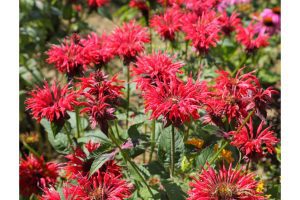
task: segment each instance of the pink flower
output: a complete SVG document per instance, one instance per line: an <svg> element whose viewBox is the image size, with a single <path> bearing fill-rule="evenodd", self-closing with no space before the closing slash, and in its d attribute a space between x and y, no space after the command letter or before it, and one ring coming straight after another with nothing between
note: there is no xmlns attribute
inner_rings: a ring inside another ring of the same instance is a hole
<svg viewBox="0 0 300 200"><path fill-rule="evenodd" d="M265 47L269 45L268 38L269 40L269 36L263 32L258 32L257 30L257 26L252 23L250 23L247 27L243 27L241 26L237 27L237 33L236 37L237 41L241 43L246 49L247 52L252 52L260 48L261 47Z"/></svg>
<svg viewBox="0 0 300 200"><path fill-rule="evenodd" d="M76 99L78 95L67 85L61 88L56 82L50 86L45 81L43 88L39 88L35 89L29 93L31 97L27 98L25 102L27 110L31 110L34 119L40 121L43 117L52 122L56 122L61 121L68 117L67 111L74 111L74 106L78 103Z"/></svg>
<svg viewBox="0 0 300 200"><path fill-rule="evenodd" d="M99 7L97 8L102 7L110 2L108 1L110 0L87 0L88 6L91 7Z"/></svg>
<svg viewBox="0 0 300 200"><path fill-rule="evenodd" d="M182 16L182 14L179 7L173 7L168 9L167 8L166 12L161 15L154 15L150 22L150 26L154 28L163 39L174 40L175 38L175 33L179 31L181 28L181 24L180 19Z"/></svg>
<svg viewBox="0 0 300 200"><path fill-rule="evenodd" d="M82 73L83 69L83 61L81 56L81 52L83 49L82 45L80 45L80 39L78 35L74 34L70 39L65 39L64 42L59 45L52 45L49 51L47 52L48 58L46 61L50 64L54 64L57 69L62 73L66 73L70 76L74 76L74 75Z"/></svg>
<svg viewBox="0 0 300 200"><path fill-rule="evenodd" d="M57 164L53 162L45 162L43 156L42 156L38 158L31 154L30 154L24 159L22 158L20 162L19 169L19 175L20 191L21 195L28 197L32 194L38 194L41 190L43 188L47 186L54 185L58 176L58 172L59 168L58 164Z"/></svg>
<svg viewBox="0 0 300 200"><path fill-rule="evenodd" d="M237 199L252 200L261 200L265 199L261 193L256 191L258 183L254 180L254 174L248 173L244 173L240 170L232 169L232 165L230 164L228 171L224 165L218 172L209 165L207 170L204 169L198 178L194 178L194 181L189 184L191 188L188 192L189 198L188 196L187 200L233 200Z"/></svg>
<svg viewBox="0 0 300 200"><path fill-rule="evenodd" d="M145 100L145 108L146 112L152 110L151 119L157 119L162 115L165 126L171 125L171 122L174 126L178 126L182 124L187 121L190 121L190 118L197 119L200 117L198 111L200 107L202 99L206 97L206 85L198 82L193 83L191 79L188 79L188 82L185 84L177 79L173 78L168 82L156 82L157 87L150 87L144 92L143 96Z"/></svg>
<svg viewBox="0 0 300 200"><path fill-rule="evenodd" d="M137 86L144 90L146 88L152 85L155 85L157 81L164 82L164 81L169 82L172 78L176 76L176 73L181 73L180 69L183 65L183 63L178 62L174 62L172 58L167 55L160 52L156 53L151 54L153 55L147 55L138 57L136 63L136 67L133 67L132 70L137 77L134 82L137 82Z"/></svg>
<svg viewBox="0 0 300 200"><path fill-rule="evenodd" d="M100 38L96 33L91 33L86 39L82 39L80 43L84 46L81 52L82 57L82 61L84 65L85 66L89 66L100 65L100 67L108 62L114 57L113 50L110 46L109 39L104 33Z"/></svg>
<svg viewBox="0 0 300 200"><path fill-rule="evenodd" d="M239 148L244 155L249 158L260 157L264 156L268 153L272 154L275 150L273 146L280 141L274 136L274 132L270 130L271 126L263 130L263 128L264 122L262 121L258 127L256 131L254 131L253 123L251 118L250 122L246 124L247 125L243 127L240 132L233 131L229 133L233 136L231 144Z"/></svg>
<svg viewBox="0 0 300 200"><path fill-rule="evenodd" d="M238 14L234 12L229 16L227 14L225 10L220 17L218 19L222 28L223 33L228 36L231 32L235 31L236 27L240 25L241 21L238 17Z"/></svg>
<svg viewBox="0 0 300 200"><path fill-rule="evenodd" d="M185 19L183 19L183 26L182 28L186 35L186 39L192 41L192 44L195 49L200 53L207 53L211 47L215 47L216 46L218 41L219 41L219 32L221 27L215 13L213 11L208 13L204 13L199 17L198 17L194 14L189 14L185 16Z"/></svg>
<svg viewBox="0 0 300 200"><path fill-rule="evenodd" d="M144 28L139 25L136 24L135 21L131 21L128 23L124 23L122 27L119 27L114 30L111 36L111 43L112 47L114 50L115 54L119 56L127 63L135 59L136 56L144 51L144 44L150 42L150 37L147 31L147 28Z"/></svg>
<svg viewBox="0 0 300 200"><path fill-rule="evenodd" d="M267 8L263 10L263 11L258 18L256 18L259 22L258 28L260 32L265 32L271 35L278 33L280 30L280 26L281 21L280 19L280 15L274 12L272 9Z"/></svg>

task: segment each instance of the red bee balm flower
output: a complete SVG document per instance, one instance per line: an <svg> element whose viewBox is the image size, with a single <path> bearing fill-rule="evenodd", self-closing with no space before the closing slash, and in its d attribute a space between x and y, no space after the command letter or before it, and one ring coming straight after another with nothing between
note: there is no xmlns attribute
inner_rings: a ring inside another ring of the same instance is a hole
<svg viewBox="0 0 300 200"><path fill-rule="evenodd" d="M59 167L56 163L50 162L45 162L43 156L39 158L36 157L31 154L30 154L24 159L22 158L19 165L20 191L21 195L28 197L33 193L38 194L41 190L42 188L47 186L54 185L58 176L58 171Z"/></svg>
<svg viewBox="0 0 300 200"><path fill-rule="evenodd" d="M249 173L249 174L244 173L240 170L234 170L230 164L228 171L223 165L222 169L218 172L209 166L207 170L203 170L198 179L194 177L194 182L189 183L191 188L188 192L189 196L187 200L233 200L237 199L252 200L261 200L265 199L261 193L256 191L258 183L254 180L254 174Z"/></svg>
<svg viewBox="0 0 300 200"><path fill-rule="evenodd" d="M182 29L186 34L186 38L187 40L191 40L194 47L200 53L207 53L210 47L214 47L216 46L218 41L219 41L219 32L221 27L214 11L207 13L203 13L199 18L198 16L194 14L187 14L183 20L183 25Z"/></svg>
<svg viewBox="0 0 300 200"><path fill-rule="evenodd" d="M238 17L238 13L237 15L234 11L229 17L226 12L225 10L220 17L218 19L221 25L223 33L228 36L232 32L236 29L236 27L240 25L241 21Z"/></svg>
<svg viewBox="0 0 300 200"><path fill-rule="evenodd" d="M134 80L137 82L137 86L139 86L143 89L144 89L151 85L156 84L156 81L160 81L162 82L167 81L168 83L171 78L175 77L177 72L182 72L178 69L183 66L183 63L177 62L173 62L172 58L171 58L165 54L158 52L159 53L154 53L150 55L141 56L137 58L136 67L132 68L133 71L136 76L139 76Z"/></svg>
<svg viewBox="0 0 300 200"><path fill-rule="evenodd" d="M115 29L111 36L111 43L112 47L114 50L115 54L120 56L125 62L125 63L129 63L130 61L134 60L136 56L140 53L144 51L144 43L146 43L150 42L150 37L147 31L147 28L144 28L139 25L136 24L135 21L132 21L128 23L124 23L122 27L119 27Z"/></svg>
<svg viewBox="0 0 300 200"><path fill-rule="evenodd" d="M97 8L104 6L104 5L109 3L109 0L87 0L88 5L91 7L97 7L95 8L99 7Z"/></svg>
<svg viewBox="0 0 300 200"><path fill-rule="evenodd" d="M167 126L171 123L175 126L179 126L185 122L190 120L191 117L195 119L199 118L198 110L200 107L200 103L202 99L206 97L206 85L198 83L193 84L191 79L185 84L176 79L171 79L169 83L156 81L157 87L148 87L143 96L145 100L145 108L146 112L152 109L151 119L155 118L156 120L159 116L163 116L165 126Z"/></svg>
<svg viewBox="0 0 300 200"><path fill-rule="evenodd" d="M174 7L166 10L166 12L162 15L154 15L150 22L150 26L154 28L163 39L167 39L173 41L175 38L175 32L179 31L181 27L181 24L180 19L182 15L181 11L180 13L180 8L176 7Z"/></svg>
<svg viewBox="0 0 300 200"><path fill-rule="evenodd" d="M236 37L237 41L241 43L244 47L245 46L247 52L252 52L260 48L260 47L264 47L268 46L269 43L268 42L269 36L263 32L258 32L258 30L251 22L247 27L243 27L241 26L237 27L237 33Z"/></svg>
<svg viewBox="0 0 300 200"><path fill-rule="evenodd" d="M148 1L145 0L130 0L129 5L129 6L133 8L137 8L142 11L146 11L146 13L149 9L149 7L146 2Z"/></svg>
<svg viewBox="0 0 300 200"><path fill-rule="evenodd" d="M68 116L66 111L72 111L74 110L73 106L77 104L76 98L77 96L67 85L61 88L60 86L55 83L50 86L45 81L43 88L38 88L30 92L31 97L26 100L25 103L27 105L26 109L31 110L33 117L39 121L44 117L51 122L55 121L56 122L63 120Z"/></svg>
<svg viewBox="0 0 300 200"><path fill-rule="evenodd" d="M79 35L75 34L69 39L65 39L64 42L59 45L52 45L49 51L47 52L48 58L46 61L50 64L55 64L55 66L58 70L59 71L63 73L67 73L69 75L74 76L74 75L82 72L82 67L83 61L81 56L81 52L83 49L82 45L80 44L80 40Z"/></svg>
<svg viewBox="0 0 300 200"><path fill-rule="evenodd" d="M249 158L257 157L261 157L266 155L265 149L271 154L275 151L273 146L280 141L274 136L274 132L270 130L271 126L263 130L263 128L264 122L262 121L255 132L253 126L252 119L250 119L249 123L240 130L242 131L238 132L233 131L229 133L234 136L233 137L231 144L237 147Z"/></svg>
<svg viewBox="0 0 300 200"><path fill-rule="evenodd" d="M203 13L208 12L209 12L214 9L218 5L219 1L220 0L187 0L185 1L186 7L190 10L191 10L197 14L197 15L201 16Z"/></svg>
<svg viewBox="0 0 300 200"><path fill-rule="evenodd" d="M111 58L113 58L113 50L110 46L109 39L104 33L100 38L96 33L90 33L92 34L88 35L87 39L83 39L82 38L81 43L84 47L81 52L82 56L82 61L85 66L99 64L100 66L105 64L110 61Z"/></svg>

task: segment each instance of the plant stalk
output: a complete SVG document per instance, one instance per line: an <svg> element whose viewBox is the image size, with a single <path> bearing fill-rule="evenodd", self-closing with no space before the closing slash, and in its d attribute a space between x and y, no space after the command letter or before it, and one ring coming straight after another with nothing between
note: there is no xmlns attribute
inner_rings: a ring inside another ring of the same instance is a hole
<svg viewBox="0 0 300 200"><path fill-rule="evenodd" d="M173 125L172 124L171 139L171 152L170 157L171 155L170 162L171 160L170 166L171 171L170 169L170 171L171 179L174 175L174 169L175 161L174 163L175 159L175 130Z"/></svg>
<svg viewBox="0 0 300 200"><path fill-rule="evenodd" d="M128 122L129 115L130 99L130 82L129 84L130 78L130 65L129 63L127 70L127 104L126 119L126 129L128 129L128 128L129 120Z"/></svg>
<svg viewBox="0 0 300 200"><path fill-rule="evenodd" d="M151 149L150 153L149 162L153 161L152 160L153 155L155 147L155 132L156 126L156 122L153 118L151 130Z"/></svg>

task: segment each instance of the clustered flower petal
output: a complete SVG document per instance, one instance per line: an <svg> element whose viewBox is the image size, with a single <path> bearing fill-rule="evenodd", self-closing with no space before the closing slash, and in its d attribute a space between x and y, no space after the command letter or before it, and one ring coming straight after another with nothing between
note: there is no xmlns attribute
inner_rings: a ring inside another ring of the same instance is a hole
<svg viewBox="0 0 300 200"><path fill-rule="evenodd" d="M56 121L56 122L61 121L68 117L67 111L74 111L74 106L78 103L76 99L77 98L77 94L69 88L69 84L62 87L55 82L55 83L50 86L46 81L43 87L35 89L29 93L31 97L27 98L25 102L27 106L26 109L31 111L33 118L39 121L43 118L45 118L51 122Z"/></svg>
<svg viewBox="0 0 300 200"><path fill-rule="evenodd" d="M186 8L192 11L198 15L201 16L203 13L208 12L216 8L216 7L219 3L219 0L185 0L185 2Z"/></svg>
<svg viewBox="0 0 300 200"><path fill-rule="evenodd" d="M159 52L157 53L153 53L150 55L139 56L135 64L137 66L132 68L132 70L137 78L136 77L135 82L137 82L137 86L144 90L146 88L151 85L155 85L157 81L163 82L165 81L169 82L172 78L176 76L176 73L181 73L180 69L183 65L183 63L179 62L174 62L172 58L167 55L162 53L163 52Z"/></svg>
<svg viewBox="0 0 300 200"><path fill-rule="evenodd" d="M32 193L36 194L40 193L42 188L50 186L55 184L58 176L59 165L53 162L45 162L43 156L39 157L37 157L31 154L27 155L24 160L23 157L20 162L19 169L19 174L20 192L22 196L29 197Z"/></svg>
<svg viewBox="0 0 300 200"><path fill-rule="evenodd" d="M234 12L229 16L228 16L226 11L224 11L218 19L220 23L221 27L223 33L228 36L229 35L234 31L235 31L236 27L238 27L241 23L241 21L239 17L238 19L238 14Z"/></svg>
<svg viewBox="0 0 300 200"><path fill-rule="evenodd" d="M225 164L218 172L209 165L207 170L203 169L201 173L198 178L194 178L194 181L189 184L191 188L188 192L189 195L188 200L200 200L204 199L217 200L231 200L235 199L256 200L261 200L265 199L261 193L256 191L257 186L257 182L254 178L254 174L250 173L244 173L240 170L232 169L231 163L228 169L226 169Z"/></svg>
<svg viewBox="0 0 300 200"><path fill-rule="evenodd" d="M150 42L150 37L148 31L147 33L147 28L144 28L139 25L134 21L130 21L129 23L124 23L122 27L117 27L112 34L110 38L111 40L111 45L114 50L115 54L119 56L123 59L125 63L129 63L130 61L134 60L136 56L144 51L144 44Z"/></svg>
<svg viewBox="0 0 300 200"><path fill-rule="evenodd" d="M168 9L163 14L159 15L154 15L150 22L150 26L154 28L163 39L167 39L173 41L175 38L175 33L179 31L181 28L181 22L180 20L182 16L182 14L179 7L173 7Z"/></svg>
<svg viewBox="0 0 300 200"><path fill-rule="evenodd" d="M252 119L250 119L249 123L247 123L239 132L233 131L229 134L233 136L233 138L231 144L236 147L240 149L243 154L248 158L256 158L266 156L267 152L271 154L275 151L274 146L279 140L274 136L274 132L269 129L272 127L267 127L267 128L263 130L263 128L264 122L262 121L257 128L257 130L254 130Z"/></svg>

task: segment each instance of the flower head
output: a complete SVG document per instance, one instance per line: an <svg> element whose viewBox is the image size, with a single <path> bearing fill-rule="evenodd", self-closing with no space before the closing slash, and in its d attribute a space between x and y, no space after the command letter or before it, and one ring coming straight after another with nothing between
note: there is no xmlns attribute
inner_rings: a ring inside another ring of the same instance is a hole
<svg viewBox="0 0 300 200"><path fill-rule="evenodd" d="M238 14L234 12L229 16L227 14L225 10L220 17L218 19L220 23L221 27L222 30L225 35L231 35L229 34L235 30L237 26L239 26L241 22L240 18L238 18Z"/></svg>
<svg viewBox="0 0 300 200"><path fill-rule="evenodd" d="M142 11L147 12L149 11L149 6L147 5L147 1L145 0L130 0L129 5L129 6L133 8L137 8Z"/></svg>
<svg viewBox="0 0 300 200"><path fill-rule="evenodd" d="M46 52L48 56L47 60L46 61L50 64L54 64L58 71L63 72L61 73L66 73L71 76L82 73L83 67L83 61L81 56L81 52L83 49L82 45L80 43L80 38L77 34L73 34L71 38L67 38L59 45L52 45L50 49Z"/></svg>
<svg viewBox="0 0 300 200"><path fill-rule="evenodd" d="M167 8L166 12L161 15L154 15L150 22L150 26L154 28L163 39L167 39L173 41L175 38L175 33L179 31L181 28L181 24L180 19L182 16L182 14L179 7L173 7L168 9Z"/></svg>
<svg viewBox="0 0 300 200"><path fill-rule="evenodd" d="M236 38L238 42L239 42L245 47L247 52L252 52L260 48L260 47L264 47L268 46L269 43L268 42L269 36L264 32L258 32L257 30L257 26L252 23L251 23L246 27L238 26L237 29L237 33Z"/></svg>
<svg viewBox="0 0 300 200"><path fill-rule="evenodd" d="M269 129L272 127L267 127L267 128L263 130L263 128L264 122L262 121L255 132L254 129L252 119L250 119L249 123L248 123L242 128L240 132L233 131L229 133L234 136L233 137L231 144L237 147L242 151L245 156L249 158L265 156L267 152L271 154L275 151L274 146L279 140L274 136L274 132Z"/></svg>
<svg viewBox="0 0 300 200"><path fill-rule="evenodd" d="M190 120L190 118L198 119L199 117L198 109L199 109L201 104L201 100L206 97L206 85L198 82L194 84L190 78L186 84L185 84L178 80L173 78L168 83L156 81L156 87L148 87L143 96L145 100L145 108L146 112L152 110L151 119L156 119L162 116L166 127L172 123L175 126L179 126L185 122Z"/></svg>
<svg viewBox="0 0 300 200"><path fill-rule="evenodd" d="M260 200L264 199L263 195L259 192L256 191L257 183L254 178L254 174L248 174L244 173L240 170L234 170L230 164L229 169L226 169L224 164L223 166L218 172L209 165L207 170L204 169L198 178L194 178L194 181L189 184L191 188L188 192L188 200L210 199L213 200L231 200L235 199Z"/></svg>
<svg viewBox="0 0 300 200"><path fill-rule="evenodd" d="M280 30L280 25L281 21L280 19L280 15L272 10L273 9L265 8L262 13L256 18L259 22L258 24L258 28L260 32L265 32L271 35L278 33Z"/></svg>
<svg viewBox="0 0 300 200"><path fill-rule="evenodd" d="M104 33L100 38L96 33L91 33L86 39L82 39L80 43L84 46L81 53L82 57L82 61L85 67L86 66L101 65L105 64L110 61L111 58L113 58L113 50L110 46L109 39Z"/></svg>
<svg viewBox="0 0 300 200"><path fill-rule="evenodd" d="M132 70L137 77L135 80L137 82L137 86L139 86L143 89L151 85L155 85L157 80L158 81L162 82L166 81L168 82L174 77L176 77L176 73L181 72L179 69L183 66L183 64L179 62L174 62L171 57L167 56L167 55L160 52L156 53L154 53L150 55L139 56L136 62L136 66Z"/></svg>
<svg viewBox="0 0 300 200"><path fill-rule="evenodd" d="M67 111L73 111L74 107L77 103L76 96L77 98L77 94L70 89L68 85L61 87L56 83L52 84L51 86L45 81L43 88L39 88L35 89L29 93L31 97L27 98L25 102L27 110L31 110L33 117L39 121L44 117L51 122L55 121L56 122L61 121L68 117Z"/></svg>
<svg viewBox="0 0 300 200"><path fill-rule="evenodd" d="M87 2L90 8L91 7L96 7L97 8L102 7L110 2L108 1L110 0L87 0Z"/></svg>
<svg viewBox="0 0 300 200"><path fill-rule="evenodd" d="M200 16L204 13L207 12L209 12L215 8L219 4L219 0L186 0L185 3L187 9L191 10L195 13Z"/></svg>
<svg viewBox="0 0 300 200"><path fill-rule="evenodd" d="M186 39L192 41L192 44L195 49L200 53L207 53L211 47L215 47L216 46L218 41L219 41L219 32L221 27L214 11L207 13L203 13L199 18L197 15L193 14L188 14L184 17L183 22L183 26L182 28L186 35Z"/></svg>
<svg viewBox="0 0 300 200"><path fill-rule="evenodd" d="M135 59L136 56L140 53L144 51L144 44L150 42L150 37L147 31L147 28L144 28L139 25L134 21L130 21L129 23L124 23L122 27L117 27L113 32L110 38L111 38L111 42L112 48L113 48L116 55L118 55L127 63Z"/></svg>
<svg viewBox="0 0 300 200"><path fill-rule="evenodd" d="M43 188L47 186L54 185L58 176L58 172L59 168L58 164L57 164L53 162L45 162L43 156L39 157L35 157L34 155L30 154L24 159L22 158L19 165L20 191L21 195L28 197L29 196L33 193L38 194L41 190Z"/></svg>

